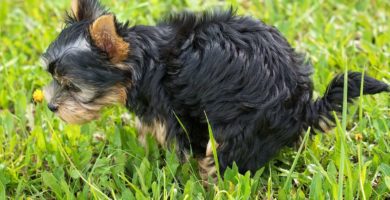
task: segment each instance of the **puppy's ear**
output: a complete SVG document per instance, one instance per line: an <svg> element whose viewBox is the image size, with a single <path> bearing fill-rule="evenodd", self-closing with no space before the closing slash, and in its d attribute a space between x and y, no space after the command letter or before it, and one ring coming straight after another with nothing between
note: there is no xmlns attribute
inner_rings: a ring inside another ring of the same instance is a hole
<svg viewBox="0 0 390 200"><path fill-rule="evenodd" d="M93 20L106 13L107 13L107 10L103 7L100 4L98 0L72 0L71 5L73 15L77 21L88 20Z"/></svg>
<svg viewBox="0 0 390 200"><path fill-rule="evenodd" d="M90 34L93 41L96 46L103 51L106 52L110 59L114 63L118 63L126 59L128 55L129 49L129 44L122 37L118 35L116 30L115 19L113 15L103 15L95 20L90 27Z"/></svg>

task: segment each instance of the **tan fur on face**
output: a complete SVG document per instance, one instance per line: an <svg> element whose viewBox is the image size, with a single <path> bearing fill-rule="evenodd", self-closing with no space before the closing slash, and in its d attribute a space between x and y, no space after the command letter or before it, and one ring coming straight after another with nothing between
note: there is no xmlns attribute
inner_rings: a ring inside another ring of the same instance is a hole
<svg viewBox="0 0 390 200"><path fill-rule="evenodd" d="M70 99L65 100L67 101L62 102L59 106L58 112L58 116L63 120L68 123L75 124L82 124L87 122L98 118L99 117L98 110L87 109L80 104L74 100Z"/></svg>
<svg viewBox="0 0 390 200"><path fill-rule="evenodd" d="M166 140L166 128L165 124L157 120L153 121L154 122L150 125L146 125L145 123L141 123L141 122L137 117L136 121L136 125L139 134L138 139L139 140L141 144L145 145L146 143L146 134L151 134L157 141L160 145L165 146Z"/></svg>
<svg viewBox="0 0 390 200"><path fill-rule="evenodd" d="M116 103L125 104L127 99L127 97L126 88L122 86L116 86L110 89L110 92L107 93L102 97L96 100L96 103L103 105L111 105Z"/></svg>
<svg viewBox="0 0 390 200"><path fill-rule="evenodd" d="M117 103L124 104L126 103L126 89L122 86L116 86L111 88L110 92L107 93L103 96L98 99L94 100L92 103L86 104L77 101L72 97L70 96L58 103L59 107L57 112L60 118L64 120L65 122L75 124L82 124L98 118L99 116L99 112L103 107L115 104Z"/></svg>
<svg viewBox="0 0 390 200"><path fill-rule="evenodd" d="M114 63L118 63L126 59L128 55L129 49L129 44L121 37L117 34L115 25L114 16L112 15L104 15L95 20L95 21L90 28L90 32L92 39L97 47L104 51L109 55L112 62Z"/></svg>

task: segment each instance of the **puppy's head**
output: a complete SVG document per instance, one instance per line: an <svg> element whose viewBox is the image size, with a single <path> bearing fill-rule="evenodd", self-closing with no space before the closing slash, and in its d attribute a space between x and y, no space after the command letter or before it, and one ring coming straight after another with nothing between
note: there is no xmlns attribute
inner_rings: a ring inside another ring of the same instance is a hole
<svg viewBox="0 0 390 200"><path fill-rule="evenodd" d="M67 24L55 41L51 43L47 50L42 56L48 71L52 75L53 80L45 89L45 97L48 102L49 109L56 113L60 118L69 123L75 123L79 124L87 122L97 118L101 109L106 106L114 104L125 104L127 95L126 92L128 87L131 82L130 67L124 63L128 56L130 48L129 44L120 34L118 28L122 26L116 21L114 16L110 14L101 6L97 0L72 0L72 13L67 21Z"/></svg>

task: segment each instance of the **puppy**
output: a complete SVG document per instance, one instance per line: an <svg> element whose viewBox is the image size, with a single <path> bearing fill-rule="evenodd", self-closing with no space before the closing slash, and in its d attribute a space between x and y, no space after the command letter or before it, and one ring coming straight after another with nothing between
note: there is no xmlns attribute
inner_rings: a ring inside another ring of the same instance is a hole
<svg viewBox="0 0 390 200"><path fill-rule="evenodd" d="M344 77L348 78L347 82L348 102L360 95L360 85L363 80L363 94L373 94L390 91L387 84L357 72L350 72L345 76L340 74L332 80L323 97L313 101L312 64L295 51L277 29L249 17L238 16L232 11L208 13L197 13L185 12L171 17L154 26L137 25L129 28L128 23L119 23L114 16L96 0L73 0L72 11L66 21L66 25L55 41L50 45L43 56L53 80L45 91L49 109L66 122L82 124L98 118L100 110L107 105L121 104L137 115L140 121L140 132L154 134L160 143L176 143L183 154L191 148L198 159L202 178L215 177L216 172L208 130L208 121L212 129L217 146L219 169L222 173L235 162L241 172L257 170L273 157L283 146L294 143L308 127L322 131L330 130L334 121L333 111L340 112L342 108L344 84Z"/></svg>

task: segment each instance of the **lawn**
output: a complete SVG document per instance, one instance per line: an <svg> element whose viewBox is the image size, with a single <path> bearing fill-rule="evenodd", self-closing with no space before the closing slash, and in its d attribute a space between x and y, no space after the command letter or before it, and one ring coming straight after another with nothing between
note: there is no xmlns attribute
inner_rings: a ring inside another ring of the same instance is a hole
<svg viewBox="0 0 390 200"><path fill-rule="evenodd" d="M227 170L222 180L207 189L200 182L195 159L182 165L173 151L161 149L153 138L148 138L146 149L139 144L132 114L120 107L105 108L101 119L81 126L67 125L54 116L47 108L45 103L33 103L32 93L49 82L50 78L40 61L40 55L64 26L63 19L66 10L70 10L70 0L0 0L0 193L0 199L214 199L390 199L390 95L382 94L358 99L338 121L338 127L326 134L319 133L310 137L302 137L302 142L293 148L285 148L269 163L254 174L238 174L236 166ZM290 1L286 0L242 0L227 2L217 1L177 0L157 1L103 0L104 4L110 7L121 21L129 19L131 25L140 24L152 25L167 14L185 9L196 11L206 10L214 7L237 8L239 14L250 15L277 27L298 51L306 52L316 67L313 76L316 97L321 96L332 77L347 70L353 70L363 72L390 84L390 0L327 0Z"/></svg>

